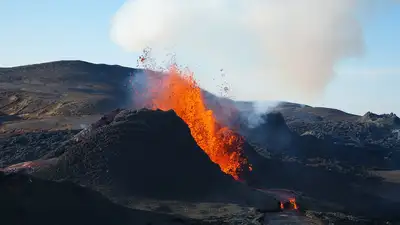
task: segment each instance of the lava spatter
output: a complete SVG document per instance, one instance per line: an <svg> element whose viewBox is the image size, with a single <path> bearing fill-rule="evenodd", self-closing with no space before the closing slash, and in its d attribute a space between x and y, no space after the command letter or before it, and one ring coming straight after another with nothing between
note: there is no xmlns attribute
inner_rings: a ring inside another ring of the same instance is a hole
<svg viewBox="0 0 400 225"><path fill-rule="evenodd" d="M157 108L163 110L168 110L173 109L188 125L194 139L197 143L208 155L213 162L219 165L222 171L232 176L236 179L239 179L239 173L245 166L251 171L251 167L248 163L245 157L241 154L243 141L241 137L235 134L232 130L227 127L219 127L215 118L213 111L207 108L203 97L201 89L190 72L184 73L180 71L175 67L171 67L166 76L162 81L162 89L157 86L157 90L152 90L152 104L153 108Z"/></svg>

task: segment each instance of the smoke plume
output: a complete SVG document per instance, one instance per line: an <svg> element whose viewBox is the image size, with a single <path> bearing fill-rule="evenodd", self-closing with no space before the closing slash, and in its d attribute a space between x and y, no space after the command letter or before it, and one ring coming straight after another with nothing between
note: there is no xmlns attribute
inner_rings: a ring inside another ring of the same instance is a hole
<svg viewBox="0 0 400 225"><path fill-rule="evenodd" d="M156 58L171 52L175 53L177 61L192 70L202 87L214 93L218 93L219 74L222 68L226 74L225 79L229 84L231 95L237 99L246 100L286 100L302 102L316 100L335 74L334 67L339 61L348 57L360 56L363 52L362 28L356 17L362 5L356 0L186 0L129 0L121 7L112 20L111 39L127 51L140 52L147 47L151 47Z"/></svg>

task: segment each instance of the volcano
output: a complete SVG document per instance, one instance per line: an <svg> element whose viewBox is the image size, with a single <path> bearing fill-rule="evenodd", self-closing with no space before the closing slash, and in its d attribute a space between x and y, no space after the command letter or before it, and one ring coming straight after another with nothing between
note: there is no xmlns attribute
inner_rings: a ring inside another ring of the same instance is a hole
<svg viewBox="0 0 400 225"><path fill-rule="evenodd" d="M35 176L53 180L68 180L100 191L108 196L115 198L125 198L129 196L138 196L152 199L192 201L219 201L235 203L270 210L275 210L278 204L274 198L234 180L233 177L223 172L218 164L213 163L205 152L197 145L184 121L171 110L167 111L144 109L140 110L122 110L114 112L100 120L106 122L98 122L79 133L70 141L35 163L26 163L20 165L35 165L30 171ZM14 172L19 170L14 166L10 167Z"/></svg>
<svg viewBox="0 0 400 225"><path fill-rule="evenodd" d="M341 213L382 221L399 221L398 173L400 156L397 117L391 114L379 115L368 113L364 116L352 115L338 110L291 103L279 103L272 113L267 113L261 118L265 122L251 128L246 125L248 114L252 109L253 102L241 102L219 97L200 89L190 77L166 76L160 79L167 89L151 89L163 94L154 93L147 110L115 110L96 121L105 111L109 112L117 107L130 108L117 100L131 101L135 93L125 92L128 79L137 77L146 71L131 68L74 61L63 61L22 67L6 68L1 71L0 81L4 84L0 102L2 116L13 115L17 120L2 120L4 132L0 134L0 163L6 172L28 173L42 178L54 180L69 180L99 191L114 200L130 201L130 196L160 199L182 200L180 202L209 201L239 202L249 205L249 199L269 204L279 203L242 184L239 180L254 188L266 190L287 189L292 191L300 210L315 211L317 219L327 216L329 221ZM38 77L43 80L43 85L38 85ZM284 198L283 204L291 201Z"/></svg>
<svg viewBox="0 0 400 225"><path fill-rule="evenodd" d="M214 163L218 164L223 172L230 175L236 179L239 179L240 173L244 170L251 170L251 166L243 155L242 147L243 139L238 135L234 133L232 129L227 126L222 126L217 121L215 112L211 109L207 107L206 99L203 91L198 85L190 71L180 71L173 65L166 74L157 74L153 72L147 71L145 77L148 88L140 94L136 94L133 98L153 109L174 110L179 117L188 125L191 134L196 142L207 154ZM141 98L144 94L147 98Z"/></svg>

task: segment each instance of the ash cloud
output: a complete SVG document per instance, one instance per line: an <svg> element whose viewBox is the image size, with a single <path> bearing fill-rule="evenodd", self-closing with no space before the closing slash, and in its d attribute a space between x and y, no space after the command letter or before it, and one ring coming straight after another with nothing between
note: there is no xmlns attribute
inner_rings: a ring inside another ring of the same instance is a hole
<svg viewBox="0 0 400 225"><path fill-rule="evenodd" d="M362 28L355 16L368 5L355 0L205 0L201 1L189 0L129 0L118 10L113 19L110 33L112 40L127 51L140 52L147 47L152 47L154 56L160 60L168 53L173 52L178 62L191 69L202 87L214 93L218 93L219 73L222 68L226 74L225 80L230 84L230 95L239 100L273 100L277 99L301 102L317 100L335 74L334 67L339 61L348 57L362 56L364 50Z"/></svg>

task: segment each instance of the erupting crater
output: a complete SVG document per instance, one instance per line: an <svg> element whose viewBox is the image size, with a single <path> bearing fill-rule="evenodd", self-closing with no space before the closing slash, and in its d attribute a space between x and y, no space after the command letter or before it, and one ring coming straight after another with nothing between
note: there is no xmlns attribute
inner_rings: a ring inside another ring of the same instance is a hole
<svg viewBox="0 0 400 225"><path fill-rule="evenodd" d="M180 71L175 67L171 67L165 77L163 77L161 87L156 84L154 90L150 90L151 94L151 105L153 109L170 110L174 110L179 117L183 119L188 126L194 139L200 147L209 157L214 163L218 164L223 172L230 175L238 181L240 173L244 169L251 170L251 166L242 154L243 139L227 127L222 127L217 123L213 111L206 107L205 100L200 87L193 77L193 73Z"/></svg>

